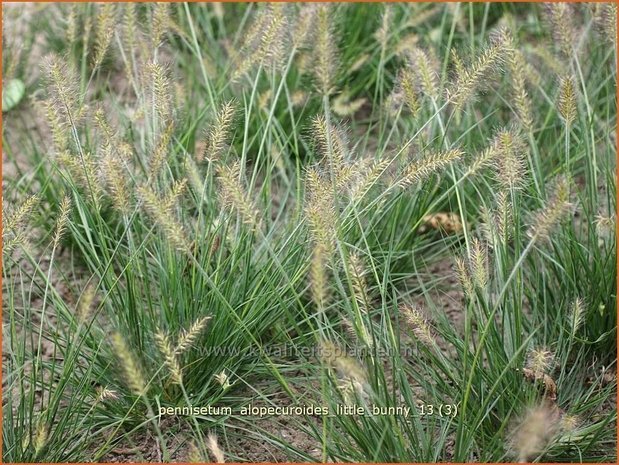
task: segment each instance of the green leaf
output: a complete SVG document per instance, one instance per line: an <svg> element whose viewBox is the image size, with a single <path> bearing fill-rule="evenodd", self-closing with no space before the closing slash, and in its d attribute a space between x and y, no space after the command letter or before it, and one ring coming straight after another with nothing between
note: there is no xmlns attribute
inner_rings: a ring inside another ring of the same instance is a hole
<svg viewBox="0 0 619 465"><path fill-rule="evenodd" d="M6 112L17 106L22 99L25 93L25 85L21 80L17 79L11 79L5 83L2 94L2 112Z"/></svg>

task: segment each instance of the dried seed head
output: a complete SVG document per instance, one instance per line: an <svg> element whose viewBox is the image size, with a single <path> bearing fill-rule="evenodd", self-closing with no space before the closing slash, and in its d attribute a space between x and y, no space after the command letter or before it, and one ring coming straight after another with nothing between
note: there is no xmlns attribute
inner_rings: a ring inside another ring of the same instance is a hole
<svg viewBox="0 0 619 465"><path fill-rule="evenodd" d="M318 88L319 93L325 96L331 95L335 89L336 80L338 69L338 57L337 42L334 30L333 18L334 16L334 6L326 4L319 4L317 7L316 22L316 37L314 46L314 75Z"/></svg>
<svg viewBox="0 0 619 465"><path fill-rule="evenodd" d="M94 119L97 127L102 134L105 143L111 145L116 139L116 133L109 123L107 119L103 105L98 105L95 110L94 115Z"/></svg>
<svg viewBox="0 0 619 465"><path fill-rule="evenodd" d="M422 3L414 4L417 8L418 7L410 17L406 23L406 27L411 28L416 28L423 24L427 24L428 20L429 20L443 10L441 5L437 5ZM412 3L410 7L414 7Z"/></svg>
<svg viewBox="0 0 619 465"><path fill-rule="evenodd" d="M83 324L87 319L91 313L93 309L94 302L96 297L96 289L95 285L89 284L84 290L81 295L79 299L78 305L76 310L76 314L77 320L79 324Z"/></svg>
<svg viewBox="0 0 619 465"><path fill-rule="evenodd" d="M565 3L544 3L544 9L545 17L550 26L556 47L567 58L571 58L573 54L573 46L575 38L575 28L573 22L574 13L572 5Z"/></svg>
<svg viewBox="0 0 619 465"><path fill-rule="evenodd" d="M270 89L266 89L266 90L258 95L258 108L264 111L267 111L269 103L272 97L272 90Z"/></svg>
<svg viewBox="0 0 619 465"><path fill-rule="evenodd" d="M390 164L390 160L386 159L384 160L372 161L371 164L360 164L363 168L359 170L360 174L350 188L350 197L354 202L358 202L362 200L374 185L375 186Z"/></svg>
<svg viewBox="0 0 619 465"><path fill-rule="evenodd" d="M347 69L348 74L351 74L361 69L367 62L370 58L370 54L364 53L359 56Z"/></svg>
<svg viewBox="0 0 619 465"><path fill-rule="evenodd" d="M28 197L26 199L18 208L11 212L3 212L3 235L9 232L16 232L20 229L24 228L27 223L31 220L33 211L40 201L39 196L35 194Z"/></svg>
<svg viewBox="0 0 619 465"><path fill-rule="evenodd" d="M549 48L542 45L529 47L528 51L539 58L544 65L553 73L557 75L561 75L565 73L566 65L559 60ZM531 67L527 76L532 85L540 85L542 79L537 70ZM531 71L535 71L531 76Z"/></svg>
<svg viewBox="0 0 619 465"><path fill-rule="evenodd" d="M514 107L518 118L524 130L528 132L532 131L533 119L532 104L526 87L527 75L527 64L523 55L518 49L513 51L509 64L512 86L512 94L514 101Z"/></svg>
<svg viewBox="0 0 619 465"><path fill-rule="evenodd" d="M548 240L553 229L565 217L573 211L573 205L570 201L570 194L569 181L564 177L560 176L554 180L551 189L551 194L544 207L535 212L532 216L531 225L528 232L529 236L532 240Z"/></svg>
<svg viewBox="0 0 619 465"><path fill-rule="evenodd" d="M86 153L82 156L74 156L67 152L63 152L57 156L58 164L66 169L72 182L86 193L93 202L96 209L100 209L100 202L103 195L102 185L99 181L99 176L98 163L91 153Z"/></svg>
<svg viewBox="0 0 619 465"><path fill-rule="evenodd" d="M129 51L135 51L137 44L139 31L137 25L138 23L136 3L128 2L123 5L123 19L122 26L123 42Z"/></svg>
<svg viewBox="0 0 619 465"><path fill-rule="evenodd" d="M342 326L344 330L352 339L357 340L357 329L350 319L348 318L343 318L341 322Z"/></svg>
<svg viewBox="0 0 619 465"><path fill-rule="evenodd" d="M168 210L173 208L179 201L186 190L188 182L187 178L184 178L180 180L175 180L172 184L168 193L162 200L162 204L164 209Z"/></svg>
<svg viewBox="0 0 619 465"><path fill-rule="evenodd" d="M328 255L324 244L320 242L316 242L313 247L310 265L310 275L311 295L319 313L324 311L326 304L328 291L327 276L327 269Z"/></svg>
<svg viewBox="0 0 619 465"><path fill-rule="evenodd" d="M513 41L511 36L506 29L499 29L491 38L490 42L469 66L463 68L462 65L458 65L459 70L452 85L448 91L448 100L454 105L456 109L461 109L475 94L477 90L488 77L509 60L513 51Z"/></svg>
<svg viewBox="0 0 619 465"><path fill-rule="evenodd" d="M158 2L153 5L151 29L151 38L153 47L158 47L161 43L167 31L172 28L173 24L170 12L170 4Z"/></svg>
<svg viewBox="0 0 619 465"><path fill-rule="evenodd" d="M391 93L386 96L383 103L383 111L386 117L393 119L399 118L400 114L404 108L404 97L399 88L398 87L394 87Z"/></svg>
<svg viewBox="0 0 619 465"><path fill-rule="evenodd" d="M173 107L182 111L182 110L187 102L190 101L191 97L186 86L180 82L174 82L173 87Z"/></svg>
<svg viewBox="0 0 619 465"><path fill-rule="evenodd" d="M524 75L527 82L530 86L537 87L542 85L542 76L538 69L529 62L525 61L524 66Z"/></svg>
<svg viewBox="0 0 619 465"><path fill-rule="evenodd" d="M60 114L57 111L53 99L50 98L45 100L42 104L44 108L46 119L52 135L53 147L57 156L58 155L67 151L69 147L70 133L70 124L66 119L62 119Z"/></svg>
<svg viewBox="0 0 619 465"><path fill-rule="evenodd" d="M375 32L374 36L382 48L386 48L388 44L390 33L393 27L394 7L388 4L384 4L383 11L381 16L381 20L379 29Z"/></svg>
<svg viewBox="0 0 619 465"><path fill-rule="evenodd" d="M578 427L580 423L580 419L577 415L565 414L561 417L559 424L559 428L562 432L571 433L575 431Z"/></svg>
<svg viewBox="0 0 619 465"><path fill-rule="evenodd" d="M61 202L60 206L59 215L56 224L53 240L53 248L57 247L64 233L69 217L71 210L71 200L69 196L64 196Z"/></svg>
<svg viewBox="0 0 619 465"><path fill-rule="evenodd" d="M223 20L224 18L225 11L224 7L224 3L220 2L212 2L211 4L213 9L213 13L215 17L219 20Z"/></svg>
<svg viewBox="0 0 619 465"><path fill-rule="evenodd" d="M229 381L229 377L226 373L225 370L224 370L219 373L215 375L215 380L219 383L223 390L227 390L231 385Z"/></svg>
<svg viewBox="0 0 619 465"><path fill-rule="evenodd" d="M267 9L268 18L266 23L266 27L262 32L260 39L260 45L255 53L256 61L264 64L268 67L273 67L279 69L283 68L284 56L289 40L289 33L290 27L286 10L286 5L279 3L269 3Z"/></svg>
<svg viewBox="0 0 619 465"><path fill-rule="evenodd" d="M301 51L297 53L297 57L295 60L295 64L298 72L300 76L303 76L313 72L313 64L314 66L313 60L314 56L313 51L308 50L306 51Z"/></svg>
<svg viewBox="0 0 619 465"><path fill-rule="evenodd" d="M134 155L134 150L133 146L129 143L124 141L121 141L117 143L116 149L118 156L122 159L125 164L130 160L131 160Z"/></svg>
<svg viewBox="0 0 619 465"><path fill-rule="evenodd" d="M497 133L486 148L476 156L470 164L467 172L467 176L475 175L484 168L492 163L502 155L503 150L500 133Z"/></svg>
<svg viewBox="0 0 619 465"><path fill-rule="evenodd" d="M419 37L417 33L413 32L402 35L401 37L394 47L394 53L397 55L404 55L418 47L419 41Z"/></svg>
<svg viewBox="0 0 619 465"><path fill-rule="evenodd" d="M566 75L560 78L559 87L559 94L557 102L557 109L567 127L572 125L576 119L577 115L577 93L575 83L573 77Z"/></svg>
<svg viewBox="0 0 619 465"><path fill-rule="evenodd" d="M161 124L169 125L173 118L173 103L172 105L173 95L172 88L169 77L170 71L169 66L154 62L146 64L146 76L144 76L147 86L150 90L152 99L154 103L155 111Z"/></svg>
<svg viewBox="0 0 619 465"><path fill-rule="evenodd" d="M114 32L116 25L116 5L112 3L103 3L98 6L98 13L96 18L95 31L95 38L94 53L93 68L98 68L101 64L109 48Z"/></svg>
<svg viewBox="0 0 619 465"><path fill-rule="evenodd" d="M421 310L415 306L401 305L400 307L400 311L403 315L406 322L410 327L414 335L420 342L429 347L436 346L436 341L431 331L428 323Z"/></svg>
<svg viewBox="0 0 619 465"><path fill-rule="evenodd" d="M202 154L198 154L198 162L205 158L210 162L215 163L220 159L230 141L236 109L235 102L231 100L223 103L220 107L217 113L214 121L208 129L206 139L206 151Z"/></svg>
<svg viewBox="0 0 619 465"><path fill-rule="evenodd" d="M519 463L525 463L530 462L534 459L541 453L551 440L557 429L556 413L549 405L543 404L537 407L529 409L518 423L511 435L511 444L513 452Z"/></svg>
<svg viewBox="0 0 619 465"><path fill-rule="evenodd" d="M466 71L466 67L459 52L455 48L450 50L450 57L452 62L453 62L455 74L457 76L463 76Z"/></svg>
<svg viewBox="0 0 619 465"><path fill-rule="evenodd" d="M161 353L164 357L164 365L168 368L170 379L173 384L182 385L182 371L175 354L169 341L168 337L161 329L157 329L155 336L156 345Z"/></svg>
<svg viewBox="0 0 619 465"><path fill-rule="evenodd" d="M335 113L340 116L344 117L353 115L358 112L361 108L367 101L365 98L361 98L353 100L351 100L351 96L347 93L343 92L334 99L332 103L332 108Z"/></svg>
<svg viewBox="0 0 619 465"><path fill-rule="evenodd" d="M304 91L300 90L295 90L291 95L291 102L293 107L298 107L303 105L307 102L308 98L308 93Z"/></svg>
<svg viewBox="0 0 619 465"><path fill-rule="evenodd" d="M83 31L81 39L82 43L82 47L87 50L91 41L92 24L93 18L91 15L86 15L84 19Z"/></svg>
<svg viewBox="0 0 619 465"><path fill-rule="evenodd" d="M201 196L204 190L205 185L204 181L203 176L195 162L191 157L186 157L183 162L183 169L187 177L188 177L189 183L195 195Z"/></svg>
<svg viewBox="0 0 619 465"><path fill-rule="evenodd" d="M165 201L159 198L152 189L146 186L141 186L137 189L146 211L153 219L162 230L166 237L175 248L182 251L189 250L188 242L182 225L176 220L173 209L169 207L166 208Z"/></svg>
<svg viewBox="0 0 619 465"><path fill-rule="evenodd" d="M617 5L614 3L601 3L596 5L595 20L599 34L604 40L613 45L616 45L617 33Z"/></svg>
<svg viewBox="0 0 619 465"><path fill-rule="evenodd" d="M497 193L495 198L496 206L495 212L493 213L492 218L500 243L505 244L511 239L513 231L513 206L510 197L507 192L502 190Z"/></svg>
<svg viewBox="0 0 619 465"><path fill-rule="evenodd" d="M348 385L352 384L361 393L367 382L367 376L364 369L357 360L347 355L345 349L336 345L332 342L327 340L323 340L318 348L318 352L322 361L330 368L334 369L339 377L344 379Z"/></svg>
<svg viewBox="0 0 619 465"><path fill-rule="evenodd" d="M521 189L524 185L524 173L526 168L526 164L524 155L526 151L526 145L520 133L513 129L502 129L496 133L491 142L483 151L474 158L468 169L467 176L476 174L484 167L488 165L493 165L495 169L498 182L505 189L510 190Z"/></svg>
<svg viewBox="0 0 619 465"><path fill-rule="evenodd" d="M259 9L249 28L244 35L243 42L238 50L231 49L228 51L231 57L232 66L233 72L231 78L234 82L253 68L257 64L256 53L255 53L261 42L260 38L263 30L267 27L268 17L267 9Z"/></svg>
<svg viewBox="0 0 619 465"><path fill-rule="evenodd" d="M96 402L102 402L109 399L114 400L118 399L118 395L116 391L110 389L106 386L98 386L96 390Z"/></svg>
<svg viewBox="0 0 619 465"><path fill-rule="evenodd" d="M73 45L77 38L77 32L79 17L78 10L80 6L78 3L72 3L69 8L69 12L67 18L67 24L66 35L67 41L69 45Z"/></svg>
<svg viewBox="0 0 619 465"><path fill-rule="evenodd" d="M217 437L214 433L209 433L207 439L207 447L212 457L216 463L225 463L224 453L221 449L218 444Z"/></svg>
<svg viewBox="0 0 619 465"><path fill-rule="evenodd" d="M236 210L240 215L244 223L249 226L252 230L256 231L261 228L261 222L259 212L250 199L240 181L241 173L241 166L239 161L230 166L223 165L217 169L218 177L220 184L220 197L223 204Z"/></svg>
<svg viewBox="0 0 619 465"><path fill-rule="evenodd" d="M208 461L204 459L204 458L198 447L196 445L193 441L189 443L189 450L187 455L187 459L189 463L204 463Z"/></svg>
<svg viewBox="0 0 619 465"><path fill-rule="evenodd" d="M100 161L100 169L110 196L114 207L123 215L129 212L131 194L126 179L126 171L121 160L113 151L111 146L106 144L103 149L103 155Z"/></svg>
<svg viewBox="0 0 619 465"><path fill-rule="evenodd" d="M581 297L577 297L571 304L569 319L569 325L571 337L574 337L576 333L582 325L584 319L584 315L586 310L586 306L584 301Z"/></svg>
<svg viewBox="0 0 619 465"><path fill-rule="evenodd" d="M459 149L453 149L442 152L434 153L410 164L405 170L399 182L397 183L399 187L405 188L411 185L422 181L445 168L463 156L463 152Z"/></svg>
<svg viewBox="0 0 619 465"><path fill-rule="evenodd" d="M152 177L158 175L168 156L168 152L174 131L174 125L172 120L168 120L163 131L159 136L150 158L149 175Z"/></svg>
<svg viewBox="0 0 619 465"><path fill-rule="evenodd" d="M554 362L554 354L550 351L544 348L537 348L529 351L527 358L527 368L533 371L537 375L541 375L550 372Z"/></svg>
<svg viewBox="0 0 619 465"><path fill-rule="evenodd" d="M471 278L471 274L467 263L465 259L460 256L456 256L454 262L454 267L456 271L461 286L464 293L467 298L472 299L475 294L474 289L473 283Z"/></svg>
<svg viewBox="0 0 619 465"><path fill-rule="evenodd" d="M471 244L469 253L470 269L471 271L473 284L479 289L485 289L489 280L487 267L488 263L487 246L481 242L478 238L474 237L471 240Z"/></svg>
<svg viewBox="0 0 619 465"><path fill-rule="evenodd" d="M526 158L527 145L519 132L513 129L499 131L496 137L497 145L501 153L500 156L493 158L493 164L495 168L497 181L504 190L511 191L520 189L525 186L526 178L525 174L527 165Z"/></svg>
<svg viewBox="0 0 619 465"><path fill-rule="evenodd" d="M278 3L269 3L259 10L257 15L246 35L239 52L233 54L233 70L232 81L236 80L245 74L258 64L268 68L274 67L278 69L283 66L285 51L289 42L289 32L290 28L286 11L286 6Z"/></svg>
<svg viewBox="0 0 619 465"><path fill-rule="evenodd" d="M125 374L125 381L135 396L140 396L146 393L147 389L143 376L138 363L129 349L123 337L119 332L112 335L112 343L117 356L121 363L121 367Z"/></svg>
<svg viewBox="0 0 619 465"><path fill-rule="evenodd" d="M358 361L351 357L346 356L344 357L340 357L334 360L333 367L342 377L362 386L367 380L365 371L358 362Z"/></svg>
<svg viewBox="0 0 619 465"><path fill-rule="evenodd" d="M49 428L41 418L38 422L33 444L35 452L35 457L39 455L39 454L43 449L47 443L48 439Z"/></svg>
<svg viewBox="0 0 619 465"><path fill-rule="evenodd" d="M303 47L313 40L314 40L315 32L316 17L318 10L317 5L313 3L303 3L298 13L296 23L294 27L294 32L292 35L293 46L297 48Z"/></svg>
<svg viewBox="0 0 619 465"><path fill-rule="evenodd" d="M486 205L482 205L480 209L480 221L478 227L481 233L480 235L485 239L488 248L491 248L495 246L495 239L497 235L496 225L494 224L493 217L493 213Z"/></svg>
<svg viewBox="0 0 619 465"><path fill-rule="evenodd" d="M410 72L415 88L418 92L434 98L438 97L438 75L439 63L433 55L418 47L413 47L406 56L407 67Z"/></svg>
<svg viewBox="0 0 619 465"><path fill-rule="evenodd" d="M367 329L365 324L363 320L355 317L355 324L350 319L346 318L342 318L342 324L344 329L350 336L354 340L358 343L361 343L368 347L373 347L373 341L371 336Z"/></svg>
<svg viewBox="0 0 619 465"><path fill-rule="evenodd" d="M27 243L27 238L26 225L31 220L33 211L39 202L39 198L36 194L27 198L17 209L7 212L6 206L3 205L2 223L3 227L2 235L3 245L2 251L4 255L8 256L16 247L20 246L25 247Z"/></svg>
<svg viewBox="0 0 619 465"><path fill-rule="evenodd" d="M431 229L441 231L450 234L456 234L463 231L463 223L460 215L454 212L439 212L426 215L422 218L422 227L426 229Z"/></svg>
<svg viewBox="0 0 619 465"><path fill-rule="evenodd" d="M602 240L608 239L614 235L616 219L615 215L607 216L599 214L595 216L595 225L597 234L601 237Z"/></svg>
<svg viewBox="0 0 619 465"><path fill-rule="evenodd" d="M367 304L369 299L367 282L365 278L366 271L362 259L356 254L354 253L349 256L349 261L348 266L351 283L353 290L353 294L359 308L363 313L367 313Z"/></svg>
<svg viewBox="0 0 619 465"><path fill-rule="evenodd" d="M83 115L83 107L81 103L80 89L77 71L65 60L61 60L57 55L52 54L47 56L43 60L43 68L46 78L50 107L56 114L57 120L64 124L75 126Z"/></svg>
<svg viewBox="0 0 619 465"><path fill-rule="evenodd" d="M418 94L415 76L410 67L406 67L400 70L397 80L397 93L401 95L404 103L414 118L417 114L420 108L420 103L419 101L420 97Z"/></svg>
<svg viewBox="0 0 619 465"><path fill-rule="evenodd" d="M203 317L196 320L191 326L188 330L183 330L180 335L178 339L176 347L174 351L175 354L179 355L185 352L195 343L197 339L206 327L208 322L212 317Z"/></svg>
<svg viewBox="0 0 619 465"><path fill-rule="evenodd" d="M308 223L312 239L315 244L320 244L324 253L328 255L333 251L336 236L337 218L332 190L328 181L314 168L309 168L306 173L306 196L304 212Z"/></svg>
<svg viewBox="0 0 619 465"><path fill-rule="evenodd" d="M348 155L347 138L344 130L333 124L328 124L326 119L323 115L318 115L312 119L312 134L317 153L322 156L321 163L328 162L332 173L337 180L345 172L345 162Z"/></svg>

